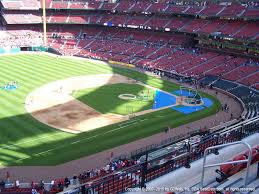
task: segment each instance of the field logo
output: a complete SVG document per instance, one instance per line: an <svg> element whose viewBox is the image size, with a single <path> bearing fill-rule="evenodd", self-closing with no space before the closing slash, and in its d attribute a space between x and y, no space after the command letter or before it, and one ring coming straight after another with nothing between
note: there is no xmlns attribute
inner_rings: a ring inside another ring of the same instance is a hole
<svg viewBox="0 0 259 194"><path fill-rule="evenodd" d="M16 81L12 81L8 83L3 85L4 86L0 86L0 89L7 91L12 91L17 89L18 87L18 82Z"/></svg>
<svg viewBox="0 0 259 194"><path fill-rule="evenodd" d="M146 91L142 91L140 95L138 97L139 100L148 101L150 98L150 90L144 90Z"/></svg>

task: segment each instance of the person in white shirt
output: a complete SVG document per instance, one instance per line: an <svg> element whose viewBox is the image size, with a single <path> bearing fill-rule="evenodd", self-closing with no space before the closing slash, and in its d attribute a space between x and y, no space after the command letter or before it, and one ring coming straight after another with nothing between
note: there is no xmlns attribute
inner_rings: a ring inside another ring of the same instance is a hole
<svg viewBox="0 0 259 194"><path fill-rule="evenodd" d="M32 194L38 194L38 193L36 189L32 189Z"/></svg>
<svg viewBox="0 0 259 194"><path fill-rule="evenodd" d="M15 186L18 187L19 187L20 183L19 185L19 180L16 180L15 182Z"/></svg>

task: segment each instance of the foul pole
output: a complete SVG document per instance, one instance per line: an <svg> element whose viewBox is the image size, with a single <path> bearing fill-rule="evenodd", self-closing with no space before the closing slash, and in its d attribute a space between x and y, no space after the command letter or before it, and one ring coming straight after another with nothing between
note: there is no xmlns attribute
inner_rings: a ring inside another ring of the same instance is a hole
<svg viewBox="0 0 259 194"><path fill-rule="evenodd" d="M46 16L46 0L42 0L42 13L43 17L42 15L43 27L43 41L45 48L47 45L47 31Z"/></svg>

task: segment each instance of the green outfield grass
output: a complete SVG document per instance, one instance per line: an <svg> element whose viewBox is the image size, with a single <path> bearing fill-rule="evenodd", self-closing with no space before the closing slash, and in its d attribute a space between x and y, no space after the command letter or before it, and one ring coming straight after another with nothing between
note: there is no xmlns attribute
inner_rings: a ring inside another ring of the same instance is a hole
<svg viewBox="0 0 259 194"><path fill-rule="evenodd" d="M168 109L144 115L137 118L137 121L126 127L120 128L121 124L115 124L77 135L67 133L54 129L43 124L34 119L31 115L26 113L24 106L24 102L26 97L30 92L39 87L50 82L75 76L110 73L116 73L136 79L154 87L159 88L165 91L171 91L179 88L179 86L172 83L143 74L133 70L109 66L94 62L59 58L47 55L20 54L18 55L0 56L0 86L11 81L18 81L20 87L15 91L8 91L0 90L0 166L17 165L55 165L95 153L148 136L161 132L167 126L175 127L216 113L220 104L218 100L213 97L206 94L201 94L214 100L214 105L202 111L187 115L187 116L172 110ZM116 110L116 103L108 108ZM98 88L91 93L99 93Z"/></svg>
<svg viewBox="0 0 259 194"><path fill-rule="evenodd" d="M152 109L154 100L155 91L144 86L137 84L132 84L118 83L120 84L115 84L102 86L97 88L90 88L74 92L73 96L96 110L104 114L111 113L123 115L127 115L133 113L139 112L145 110ZM136 96L136 99L127 100L117 97L121 94L132 94Z"/></svg>

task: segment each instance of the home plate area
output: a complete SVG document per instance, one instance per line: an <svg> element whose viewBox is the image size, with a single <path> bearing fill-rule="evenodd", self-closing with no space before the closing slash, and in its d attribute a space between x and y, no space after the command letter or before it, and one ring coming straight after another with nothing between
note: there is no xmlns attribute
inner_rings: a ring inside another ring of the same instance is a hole
<svg viewBox="0 0 259 194"><path fill-rule="evenodd" d="M172 93L168 93L158 90L157 89L153 108L154 110L160 108L167 106L171 106L171 109L175 110L184 114L190 114L201 110L209 107L213 105L213 103L210 99L206 98L200 98L200 103L196 104L192 104L184 103L184 100L194 97L192 94L191 96L187 90L183 90L182 94L180 91L180 90L173 91ZM177 96L173 94L177 94L179 96Z"/></svg>

